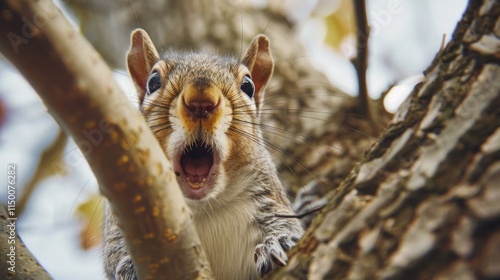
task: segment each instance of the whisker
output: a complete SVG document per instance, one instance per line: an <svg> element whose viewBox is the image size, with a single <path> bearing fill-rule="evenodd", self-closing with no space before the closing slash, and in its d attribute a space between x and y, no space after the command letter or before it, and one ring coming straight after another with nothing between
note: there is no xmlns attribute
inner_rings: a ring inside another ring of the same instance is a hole
<svg viewBox="0 0 500 280"><path fill-rule="evenodd" d="M68 223L70 219L70 216L78 199L81 195L82 193L88 185L88 183L93 179L92 177L88 179L84 185L83 188L81 188L78 194L75 199L74 199L72 204L68 213L67 220Z"/></svg>
<svg viewBox="0 0 500 280"><path fill-rule="evenodd" d="M88 235L88 233L90 229L92 222L93 221L102 200L103 196L102 195L98 197L100 198L99 199L97 205L94 210L90 220L88 223L83 239L86 240Z"/></svg>
<svg viewBox="0 0 500 280"><path fill-rule="evenodd" d="M278 155L274 152L269 149L269 147L275 151L279 152L284 155L291 159L310 175L314 178L326 189L327 189L322 182L320 178L316 175L311 173L307 167L291 153L281 148L277 145L269 141L242 130L234 127L230 127L229 130L232 130L243 135L249 139L253 141L260 146L266 149L278 158L295 176L298 176L292 168L286 162L282 157Z"/></svg>

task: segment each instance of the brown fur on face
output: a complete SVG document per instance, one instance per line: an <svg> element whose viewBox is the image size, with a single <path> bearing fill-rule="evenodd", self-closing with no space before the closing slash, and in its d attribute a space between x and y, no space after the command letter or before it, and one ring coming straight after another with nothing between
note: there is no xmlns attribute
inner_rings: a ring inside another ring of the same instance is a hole
<svg viewBox="0 0 500 280"><path fill-rule="evenodd" d="M177 53L170 53L160 59L155 48L146 32L140 29L133 32L130 49L127 58L129 71L139 94L140 108L147 121L163 147L167 148L172 134L177 129L186 135L187 146L198 139L202 139L211 144L216 142L217 138L226 137L227 147L217 147L232 156L231 166L235 167L247 164L258 154L261 136L259 128L259 111L263 102L264 90L272 74L273 68L273 62L269 47L269 40L263 35L256 36L250 44L241 62L232 58L216 56L209 54ZM218 106L207 118L195 119L186 104L186 100L204 101L210 100ZM155 70L161 76L162 86L157 92L146 96L148 78ZM251 76L255 87L255 93L253 99L248 98L239 88L245 75ZM173 156L167 152L167 156L173 161Z"/></svg>

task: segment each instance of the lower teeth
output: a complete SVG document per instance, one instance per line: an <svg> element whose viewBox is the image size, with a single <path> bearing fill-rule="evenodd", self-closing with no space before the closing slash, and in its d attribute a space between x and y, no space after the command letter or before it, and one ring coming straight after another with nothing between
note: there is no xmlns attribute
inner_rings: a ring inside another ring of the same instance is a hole
<svg viewBox="0 0 500 280"><path fill-rule="evenodd" d="M191 182L191 181L189 177L187 178L188 184L189 184L191 188L196 189L198 189L204 186L206 182L206 178L203 178L201 182L195 182L197 183Z"/></svg>

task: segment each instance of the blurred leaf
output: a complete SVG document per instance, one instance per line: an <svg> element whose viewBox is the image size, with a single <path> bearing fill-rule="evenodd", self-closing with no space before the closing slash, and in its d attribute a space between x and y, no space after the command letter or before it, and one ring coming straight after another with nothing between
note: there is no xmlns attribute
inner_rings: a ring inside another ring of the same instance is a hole
<svg viewBox="0 0 500 280"><path fill-rule="evenodd" d="M22 214L29 200L31 195L35 189L38 184L45 179L55 175L63 176L65 173L65 169L55 169L54 166L56 166L62 162L63 153L67 142L67 137L64 131L60 127L58 134L53 143L48 147L47 147L41 155L40 160L37 166L35 173L28 183L22 188L22 192L18 204L17 212L19 216Z"/></svg>
<svg viewBox="0 0 500 280"><path fill-rule="evenodd" d="M354 35L355 31L355 26L352 1L348 0L341 0L338 8L331 14L325 17L327 32L325 39L325 43L335 49L339 49L341 44L344 39L351 35Z"/></svg>
<svg viewBox="0 0 500 280"><path fill-rule="evenodd" d="M82 249L89 249L101 243L103 228L102 229L104 214L104 209L101 203L102 197L97 192L87 200L80 204L77 209L75 214L83 221L82 227L80 232L81 244Z"/></svg>

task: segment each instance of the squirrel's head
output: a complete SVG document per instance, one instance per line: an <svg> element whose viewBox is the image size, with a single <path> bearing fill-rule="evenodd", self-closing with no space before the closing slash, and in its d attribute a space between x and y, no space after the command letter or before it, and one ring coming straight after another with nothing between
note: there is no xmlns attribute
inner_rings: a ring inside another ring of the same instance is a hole
<svg viewBox="0 0 500 280"><path fill-rule="evenodd" d="M226 187L240 185L251 171L260 168L255 166L256 158L263 156L263 145L259 119L263 104L264 90L273 72L273 60L270 52L269 41L265 35L258 35L252 40L241 61L231 58L210 54L182 53L167 53L164 57L160 57L150 38L144 30L138 29L132 33L130 49L127 56L127 67L138 92L140 109L172 163L181 189L185 197L191 200L206 200L217 197L222 193L237 197L239 190Z"/></svg>

